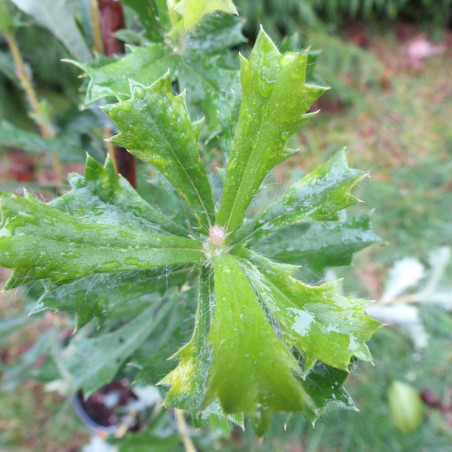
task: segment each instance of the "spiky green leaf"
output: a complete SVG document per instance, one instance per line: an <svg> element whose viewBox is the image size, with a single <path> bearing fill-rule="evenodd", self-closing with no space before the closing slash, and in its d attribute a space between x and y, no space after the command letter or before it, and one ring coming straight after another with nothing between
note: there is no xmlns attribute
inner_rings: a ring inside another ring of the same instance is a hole
<svg viewBox="0 0 452 452"><path fill-rule="evenodd" d="M185 34L178 45L173 46L163 43L155 43L142 47L129 47L129 53L119 60L108 60L91 64L85 64L70 60L69 61L79 67L90 79L86 91L85 104L89 104L105 97L115 97L122 101L130 96L129 79L145 85L150 85L169 70L173 81L177 81L180 91L187 90L187 100L191 113L199 117L206 117L207 125L206 138L210 139L219 134L224 141L222 145L223 152L228 152L238 110L241 92L236 54L228 51L231 47L241 44L244 40L241 30L241 22L233 17L222 13L204 21L189 33Z"/></svg>
<svg viewBox="0 0 452 452"><path fill-rule="evenodd" d="M92 64L88 64L72 60L66 60L81 69L90 79L86 91L84 103L88 105L106 97L113 97L123 101L130 97L130 79L142 84L149 85L153 83L157 78L161 77L170 69L174 66L172 53L169 47L163 44L153 43L147 46L141 47L128 46L129 53L120 59L103 59Z"/></svg>
<svg viewBox="0 0 452 452"><path fill-rule="evenodd" d="M268 36L261 30L249 59L241 58L241 72L242 100L239 117L227 170L223 195L218 214L218 223L225 228L227 232L233 232L240 226L251 201L263 180L270 170L295 152L287 147L287 140L313 115L304 113L326 89L305 83L306 68L308 58L307 53L288 52L282 55Z"/></svg>
<svg viewBox="0 0 452 452"><path fill-rule="evenodd" d="M279 262L300 266L321 276L326 268L351 264L354 253L380 240L378 236L371 230L370 222L371 218L370 214L363 214L340 222L304 223L294 225L278 231L262 241L257 243L253 248L261 254Z"/></svg>
<svg viewBox="0 0 452 452"><path fill-rule="evenodd" d="M116 173L112 163L108 158L104 166L89 156L86 161L84 178L76 173L70 175L70 183L72 188L69 192L50 202L52 206L70 215L78 218L82 221L92 222L94 221L98 224L115 225L130 228L138 231L170 234L182 236L187 235L189 230L188 225L184 225L169 218L145 201L135 190L126 179Z"/></svg>
<svg viewBox="0 0 452 452"><path fill-rule="evenodd" d="M304 408L303 415L314 424L320 416L335 406L342 409L351 410L356 410L356 407L352 399L343 386L343 384L348 376L348 372L343 370L337 369L318 361L314 366L306 377L302 382L303 387L310 396L316 409L312 410L308 405Z"/></svg>
<svg viewBox="0 0 452 452"><path fill-rule="evenodd" d="M192 208L201 226L205 229L214 222L214 205L210 186L204 165L201 161L197 144L199 132L199 124L191 122L187 107L183 95L173 96L170 78L168 73L149 87L131 83L132 96L130 100L108 106L106 110L121 132L112 139L115 144L126 148L133 154L139 158L150 163L162 173L173 185Z"/></svg>
<svg viewBox="0 0 452 452"><path fill-rule="evenodd" d="M213 282L210 278L208 270L204 269L200 275L199 282L198 306L196 316L194 331L191 340L173 355L171 359L179 359L180 363L173 371L160 381L160 384L172 386L165 400L165 404L171 407L181 408L196 413L200 410L203 404L205 393L205 384L208 374L210 363L212 347L208 341L208 335L210 327L210 304L214 301L212 300Z"/></svg>
<svg viewBox="0 0 452 452"><path fill-rule="evenodd" d="M152 302L158 301L170 287L180 287L186 282L191 267L173 270L170 274L167 269L160 269L130 273L91 275L73 283L53 288L45 292L39 299L36 310L47 308L55 311L72 312L77 315L75 329L79 329L95 318L101 323L105 321L126 318L134 315Z"/></svg>
<svg viewBox="0 0 452 452"><path fill-rule="evenodd" d="M309 402L309 397L303 390L295 375L302 371L288 348L281 342L268 321L252 287L236 259L229 255L212 258L214 269L215 293L215 308L214 317L208 339L213 348L204 404L207 405L218 398L226 413L246 412L250 415L254 428L259 435L263 434L276 411L300 411L303 404Z"/></svg>
<svg viewBox="0 0 452 452"><path fill-rule="evenodd" d="M243 264L244 269L254 288L281 332L284 342L299 349L303 356L306 371L311 369L318 360L338 369L347 370L353 355L365 361L373 361L365 342L381 327L380 323L365 315L366 304L363 300L346 297L339 294L339 281L330 282L319 286L309 286L293 278L290 273L281 266L255 254L247 253L251 264Z"/></svg>
<svg viewBox="0 0 452 452"><path fill-rule="evenodd" d="M63 213L39 200L27 192L24 197L5 193L0 198L0 210L3 221L0 230L0 265L15 270L7 282L5 288L10 289L38 279L47 279L58 284L66 283L94 273L111 273L152 268L203 261L204 255L201 243L187 238L146 233L123 227L84 222L77 218Z"/></svg>
<svg viewBox="0 0 452 452"><path fill-rule="evenodd" d="M345 151L341 151L334 156L325 164L319 166L287 190L283 197L250 221L243 224L232 239L233 243L245 242L248 246L281 229L304 220L322 220L335 221L339 219L337 212L359 202L357 198L349 193L352 187L367 174L362 171L350 168L347 163Z"/></svg>

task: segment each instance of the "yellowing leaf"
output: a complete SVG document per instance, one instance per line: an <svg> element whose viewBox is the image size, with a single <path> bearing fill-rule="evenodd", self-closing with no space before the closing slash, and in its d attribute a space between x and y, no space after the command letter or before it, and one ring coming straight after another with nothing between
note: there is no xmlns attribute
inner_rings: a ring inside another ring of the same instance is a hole
<svg viewBox="0 0 452 452"><path fill-rule="evenodd" d="M213 287L210 285L214 283L210 279L208 270L204 269L201 273L199 281L199 288L198 305L194 331L191 340L173 355L171 359L180 359L178 366L159 383L172 386L165 400L165 404L171 407L175 407L188 410L196 414L202 407L205 396L206 382L210 365L212 346L208 343L207 339L210 327L210 305Z"/></svg>
<svg viewBox="0 0 452 452"><path fill-rule="evenodd" d="M202 19L206 15L215 11L221 11L232 14L238 14L237 10L232 0L181 0L172 7L174 11L182 16L183 27L186 32L196 26Z"/></svg>

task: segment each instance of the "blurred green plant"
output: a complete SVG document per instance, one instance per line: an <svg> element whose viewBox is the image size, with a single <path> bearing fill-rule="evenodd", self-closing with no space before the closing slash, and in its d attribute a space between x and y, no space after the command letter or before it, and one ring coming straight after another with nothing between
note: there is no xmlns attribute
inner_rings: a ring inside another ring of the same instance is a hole
<svg viewBox="0 0 452 452"><path fill-rule="evenodd" d="M62 57L67 55L67 49L88 60L93 58L76 24L73 4L59 2L57 8L47 8L43 2L10 1L2 0L0 4L2 9L2 22L0 26L0 45L3 37L7 52L1 48L0 59L4 64L0 65L0 149L7 152L11 149L20 149L39 156L35 161L40 168L45 167L42 156L44 152L52 156L54 168L61 184L65 178L60 160L64 162L82 162L87 151L100 158L104 153L99 145L100 137L96 130L98 124L94 115L88 111L80 112L78 107L79 97L79 83L75 69L61 62ZM18 7L29 14L36 24L31 24L29 18ZM35 49L46 49L41 53Z"/></svg>
<svg viewBox="0 0 452 452"><path fill-rule="evenodd" d="M349 263L353 253L378 239L371 231L368 216L341 225L338 212L359 202L349 191L365 174L349 167L342 151L289 188L279 200L266 206L251 220L246 213L268 172L297 151L288 146L290 137L316 113L305 113L326 88L307 82L306 75L310 58L309 51L280 53L270 38L262 30L248 59L240 56L240 72L229 51L241 37L238 22L224 13L236 12L229 1L199 2L168 3L167 24L162 29L164 39L133 49L123 57L99 60L91 64L77 63L89 75L87 102L111 96L117 102L104 108L120 132L111 140L158 170L170 184L154 179L164 196L165 210L148 203L122 178L116 174L110 160L103 166L88 157L84 176L71 175L71 191L47 204L26 193L24 197L5 193L1 197L0 263L13 271L4 288L9 289L40 281L46 290L40 298L40 307L75 312L77 335L64 350L52 356L69 392L82 389L87 396L119 374L126 363L135 365L124 371L143 383L169 385L165 405L190 411L195 425L202 425L211 415L241 423L246 412L258 435L262 436L277 411L300 412L313 423L330 404L349 409L355 408L343 386L353 359L372 360L365 342L381 325L364 314L364 301L341 296L338 281L310 287L295 277L296 265L304 264L322 273L326 266ZM189 108L206 116L204 135L221 143L227 156L221 200L216 204L210 179L215 179L202 163L199 150L201 121L191 122ZM310 254L290 254L290 265L285 256L267 251L260 255L254 245L299 223L305 226L291 246L301 249L303 240L311 242ZM22 360L27 367L36 355L52 348L52 331L46 332ZM173 338L163 351L159 345L161 327ZM196 310L194 321L180 329L180 322ZM164 361L171 355L181 361L175 368ZM328 259L321 244L329 237ZM241 100L239 112L230 107ZM141 5L133 4L139 16Z"/></svg>

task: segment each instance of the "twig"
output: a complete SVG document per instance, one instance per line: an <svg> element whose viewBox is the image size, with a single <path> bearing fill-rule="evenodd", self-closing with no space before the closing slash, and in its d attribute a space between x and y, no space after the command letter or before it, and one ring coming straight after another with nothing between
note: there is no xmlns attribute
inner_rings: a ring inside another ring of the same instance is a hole
<svg viewBox="0 0 452 452"><path fill-rule="evenodd" d="M38 127L40 132L43 137L52 139L56 137L56 133L51 124L42 123L39 119L41 111L38 99L30 78L26 70L24 61L21 54L14 36L10 31L4 31L4 35L14 61L16 68L16 73L22 87L29 103L33 118ZM60 184L64 179L64 172L63 167L58 157L54 152L50 153L55 171L57 175Z"/></svg>
<svg viewBox="0 0 452 452"><path fill-rule="evenodd" d="M100 55L103 51L102 39L102 35L99 14L98 0L91 0L91 10L93 30L93 50Z"/></svg>
<svg viewBox="0 0 452 452"><path fill-rule="evenodd" d="M112 137L112 133L109 127L105 125L104 130L104 136L108 154L113 164L116 173L118 174L119 172L117 159L116 157L115 146L111 143L110 138Z"/></svg>
<svg viewBox="0 0 452 452"><path fill-rule="evenodd" d="M99 54L103 53L102 27L101 27L99 7L98 0L91 0L91 10L93 30L93 38L94 44L93 48L94 52ZM106 125L103 130L104 132L104 137L108 154L113 164L116 173L118 173L118 166L114 146L109 140L112 135L111 130Z"/></svg>
<svg viewBox="0 0 452 452"><path fill-rule="evenodd" d="M187 424L186 424L183 411L175 408L175 415L178 426L179 432L182 438L186 452L196 452L196 448L195 448L194 444L189 435Z"/></svg>
<svg viewBox="0 0 452 452"><path fill-rule="evenodd" d="M97 14L96 20L99 25L102 42L101 47L106 56L112 56L116 54L120 54L124 52L124 44L115 37L115 32L124 28L124 16L123 5L117 1L109 0L91 0L97 2L97 8L92 9L93 15ZM108 127L104 127L104 136L106 140L108 153L112 161L114 167L117 173L125 177L133 187L136 187L136 167L134 157L125 149L114 145L108 141L112 134Z"/></svg>
<svg viewBox="0 0 452 452"><path fill-rule="evenodd" d="M371 306L379 306L392 305L402 303L415 303L419 301L419 297L416 293L412 295L407 295L395 298L389 301L379 300L371 304Z"/></svg>

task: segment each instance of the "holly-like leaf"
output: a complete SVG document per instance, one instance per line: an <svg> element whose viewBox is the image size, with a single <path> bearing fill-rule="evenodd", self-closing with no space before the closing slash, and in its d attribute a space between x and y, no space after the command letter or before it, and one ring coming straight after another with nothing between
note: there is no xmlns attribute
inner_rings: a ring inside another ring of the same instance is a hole
<svg viewBox="0 0 452 452"><path fill-rule="evenodd" d="M187 107L183 95L173 96L170 78L168 74L148 87L131 83L132 96L130 100L109 106L106 110L121 132L112 139L115 144L127 148L132 154L154 166L168 179L192 208L201 226L205 229L214 222L214 205L210 186L204 165L201 161L197 144L199 132L199 124L191 122Z"/></svg>
<svg viewBox="0 0 452 452"><path fill-rule="evenodd" d="M345 151L341 151L334 156L325 164L318 167L288 189L282 198L267 208L260 214L248 222L244 223L234 236L233 243L245 242L248 246L281 229L304 220L322 220L335 221L339 219L337 212L359 202L357 198L349 193L353 186L364 177L366 177L366 173L349 167L347 163Z"/></svg>
<svg viewBox="0 0 452 452"><path fill-rule="evenodd" d="M138 20L143 27L144 31L144 36L154 42L159 42L163 40L164 33L168 30L170 23L167 5L167 0L119 0L125 5L131 8L136 13Z"/></svg>
<svg viewBox="0 0 452 452"><path fill-rule="evenodd" d="M249 414L256 432L261 436L271 421L274 411L300 411L303 404L309 402L309 396L304 392L300 383L295 377L301 370L292 354L276 335L266 317L246 276L235 258L229 255L223 255L212 259L214 267L215 295L215 308L214 317L208 339L213 348L204 404L208 405L218 397L225 413L245 412Z"/></svg>
<svg viewBox="0 0 452 452"><path fill-rule="evenodd" d="M94 159L88 156L86 162L84 178L76 173L70 175L70 182L72 190L60 197L50 202L52 206L83 221L91 222L95 221L97 224L116 225L144 232L150 232L171 234L183 236L188 234L189 228L167 217L140 197L126 179L116 173L112 163L108 158L104 167Z"/></svg>
<svg viewBox="0 0 452 452"><path fill-rule="evenodd" d="M68 60L84 71L89 78L84 104L89 104L105 97L114 97L120 100L128 99L130 95L129 79L145 85L150 85L169 70L173 81L177 81L180 90L187 90L187 100L190 111L198 117L206 117L208 130L206 138L211 138L221 133L224 141L222 148L225 152L229 152L229 142L231 141L241 94L237 54L228 51L231 47L241 44L244 40L241 30L241 22L230 15L220 14L202 22L189 33L183 35L179 44L175 47L164 43L155 43L142 47L129 47L129 53L119 60L109 60L104 63L85 64Z"/></svg>
<svg viewBox="0 0 452 452"><path fill-rule="evenodd" d="M230 15L220 14L202 22L190 33L186 34L182 39L180 56L177 61L177 66L174 68L180 88L187 90L187 101L191 110L199 117L205 116L207 129L206 134L206 140L210 140L218 135L222 151L228 154L239 112L241 93L239 67L237 54L228 50L233 47L242 44L245 39L241 31L242 24L238 19Z"/></svg>
<svg viewBox="0 0 452 452"><path fill-rule="evenodd" d="M163 304L153 304L143 311L135 318L115 331L91 338L75 339L65 351L66 355L63 365L74 378L72 385L74 389L82 389L86 398L103 385L112 381L122 365L140 345L154 330L171 310L176 300L173 296L171 299L164 298Z"/></svg>
<svg viewBox="0 0 452 452"><path fill-rule="evenodd" d="M347 370L353 355L367 362L373 360L365 343L382 325L364 314L366 304L363 300L346 297L339 294L340 281L331 282L318 286L309 286L293 278L290 273L281 266L248 251L247 255L252 265L243 263L243 268L271 317L276 323L286 343L299 349L303 357L306 371L310 370L318 360L342 370Z"/></svg>
<svg viewBox="0 0 452 452"><path fill-rule="evenodd" d="M0 265L15 270L5 285L5 289L10 289L38 279L48 279L54 283L60 284L70 282L94 273L112 273L204 261L204 255L201 243L187 238L146 233L122 227L83 222L44 203L28 193L23 197L5 193L0 198L0 210L2 217L2 225L0 229Z"/></svg>
<svg viewBox="0 0 452 452"><path fill-rule="evenodd" d="M356 410L356 406L347 391L344 389L343 384L348 376L348 372L343 370L337 369L318 361L311 370L305 379L302 380L302 384L305 390L310 396L316 409L314 412L310 407L305 407L303 415L314 424L319 417L334 406L344 409L351 410Z"/></svg>
<svg viewBox="0 0 452 452"><path fill-rule="evenodd" d="M304 113L326 89L322 87L306 84L305 77L308 57L307 53L288 52L282 55L268 36L261 29L248 61L241 56L241 72L242 100L239 119L236 129L225 181L223 196L218 213L218 224L224 227L227 233L235 231L241 224L251 201L266 175L275 166L295 152L287 147L287 140L313 115Z"/></svg>
<svg viewBox="0 0 452 452"><path fill-rule="evenodd" d="M371 214L363 214L340 222L304 223L294 225L276 232L264 240L256 244L253 248L261 254L274 260L288 264L302 266L321 276L326 268L351 264L354 253L380 240L378 236L370 229Z"/></svg>
<svg viewBox="0 0 452 452"><path fill-rule="evenodd" d="M205 269L200 273L199 284L198 305L193 335L190 341L175 353L171 358L181 360L176 368L164 378L159 383L172 386L164 402L167 406L180 408L195 413L202 408L205 395L205 384L209 370L212 347L207 340L210 327L210 306L212 299L213 281L209 278L209 270Z"/></svg>
<svg viewBox="0 0 452 452"><path fill-rule="evenodd" d="M187 31L196 26L206 15L215 11L222 11L231 14L238 14L237 10L231 0L181 0L172 7L173 11L182 16L182 22L184 30Z"/></svg>
<svg viewBox="0 0 452 452"><path fill-rule="evenodd" d="M65 60L80 68L90 79L87 88L84 103L88 105L106 97L113 97L123 101L130 97L130 79L142 84L149 85L153 83L157 78L161 77L170 69L174 67L172 60L174 58L170 49L164 44L153 43L144 47L140 47L128 46L129 53L125 56L118 60L114 59L106 59L90 64L83 63L72 60Z"/></svg>

